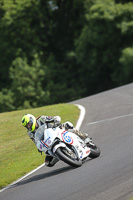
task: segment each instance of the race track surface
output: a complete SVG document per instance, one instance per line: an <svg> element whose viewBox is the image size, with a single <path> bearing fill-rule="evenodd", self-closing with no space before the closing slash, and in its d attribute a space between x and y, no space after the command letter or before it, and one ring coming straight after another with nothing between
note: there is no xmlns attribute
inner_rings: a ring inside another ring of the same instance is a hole
<svg viewBox="0 0 133 200"><path fill-rule="evenodd" d="M75 169L60 161L53 168L43 167L34 173L10 188L0 193L0 199L3 200L71 200L128 200L133 197L133 84L129 84L129 85L121 87L105 92L78 100L70 103L83 105L86 109L86 113L85 118L81 127L81 131L87 132L96 144L100 147L101 151L100 157L93 160L89 159L79 168Z"/></svg>

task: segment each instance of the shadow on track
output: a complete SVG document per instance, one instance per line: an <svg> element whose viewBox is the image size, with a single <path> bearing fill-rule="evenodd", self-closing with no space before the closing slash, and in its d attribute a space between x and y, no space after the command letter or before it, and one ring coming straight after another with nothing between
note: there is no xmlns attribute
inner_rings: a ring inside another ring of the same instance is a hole
<svg viewBox="0 0 133 200"><path fill-rule="evenodd" d="M69 166L65 167L51 171L47 173L43 173L38 175L32 176L31 178L21 181L20 182L13 185L12 187L16 187L22 185L27 184L31 182L38 181L42 179L45 179L50 177L55 176L68 171L75 169L76 168L70 167L72 166Z"/></svg>

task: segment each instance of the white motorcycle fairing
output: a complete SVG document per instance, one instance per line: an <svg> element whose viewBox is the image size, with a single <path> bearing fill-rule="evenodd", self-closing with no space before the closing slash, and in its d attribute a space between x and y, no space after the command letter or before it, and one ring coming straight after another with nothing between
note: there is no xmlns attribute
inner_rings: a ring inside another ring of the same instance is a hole
<svg viewBox="0 0 133 200"><path fill-rule="evenodd" d="M83 160L89 156L90 152L91 152L89 147L87 147L83 140L80 138L75 134L71 132L65 130L58 127L54 128L51 128L45 129L44 134L44 140L40 142L40 141L38 142L37 147L38 148L42 151L44 151L46 155L56 156L57 149L61 148L65 148L69 150L70 152L70 146L75 150L76 154L80 160Z"/></svg>

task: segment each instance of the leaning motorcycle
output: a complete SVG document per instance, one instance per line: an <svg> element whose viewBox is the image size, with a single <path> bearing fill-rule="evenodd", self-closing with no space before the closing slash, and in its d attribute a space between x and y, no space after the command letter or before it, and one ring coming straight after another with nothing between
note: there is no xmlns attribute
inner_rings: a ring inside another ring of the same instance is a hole
<svg viewBox="0 0 133 200"><path fill-rule="evenodd" d="M38 143L37 146L40 149L45 152L46 155L49 155L58 158L58 159L63 161L69 165L75 167L79 167L82 165L83 161L87 159L88 157L93 159L99 156L100 155L100 151L99 147L92 142L92 140L86 145L82 139L75 134L71 132L65 130L58 127L54 128L51 128L45 129L44 134L44 140L41 141L41 143Z"/></svg>

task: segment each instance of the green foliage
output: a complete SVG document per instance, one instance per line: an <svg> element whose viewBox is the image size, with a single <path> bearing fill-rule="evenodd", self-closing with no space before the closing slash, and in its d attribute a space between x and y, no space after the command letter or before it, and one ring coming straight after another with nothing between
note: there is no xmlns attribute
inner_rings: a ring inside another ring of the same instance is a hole
<svg viewBox="0 0 133 200"><path fill-rule="evenodd" d="M129 48L125 48L122 52L122 55L119 60L121 64L121 69L118 76L117 77L115 76L113 77L117 80L115 81L119 81L122 85L124 83L126 84L130 81L128 80L133 81L133 48L127 47Z"/></svg>
<svg viewBox="0 0 133 200"><path fill-rule="evenodd" d="M14 1L14 0L7 1L5 0L2 7L5 13L2 18L0 24L1 28L0 35L0 44L1 42L0 51L1 58L0 61L0 65L2 69L0 72L1 80L0 88L7 86L11 81L9 78L9 69L11 65L11 64L17 57L21 57L22 59L26 57L26 58L30 64L34 58L34 54L40 52L40 47L42 46L45 48L47 45L47 38L46 29L48 34L49 27L48 29L48 22L46 25L44 21L48 21L48 17L45 13L45 9L40 12L40 6L39 1L33 0L26 0L22 1L18 0Z"/></svg>
<svg viewBox="0 0 133 200"><path fill-rule="evenodd" d="M12 104L14 103L13 100L13 95L12 91L5 89L3 89L0 93L0 111L2 112L11 111L9 110L14 110L15 108L16 107Z"/></svg>
<svg viewBox="0 0 133 200"><path fill-rule="evenodd" d="M48 99L48 92L45 92L43 89L41 84L44 78L45 74L44 70L41 65L39 59L37 55L35 55L35 57L33 61L32 62L31 66L29 66L26 59L17 58L14 60L10 69L10 78L12 79L12 83L11 88L13 92L14 96L14 103L16 107L17 108L21 109L23 108L36 107L42 105L46 103Z"/></svg>
<svg viewBox="0 0 133 200"><path fill-rule="evenodd" d="M110 1L106 0L102 0L92 1L86 0L85 6L86 10L86 18L87 22L82 31L81 35L76 41L76 50L78 61L82 66L80 72L82 75L85 74L85 78L82 79L82 85L87 83L88 87L86 91L85 95L87 95L114 87L125 83L119 79L117 80L113 77L120 72L121 67L121 63L119 61L123 49L127 46L132 46L133 42L132 33L133 11L133 5L132 3L121 5L123 4L117 4L112 0ZM129 76L127 81L131 81Z"/></svg>
<svg viewBox="0 0 133 200"><path fill-rule="evenodd" d="M74 100L77 98L81 98L80 97L79 78L76 66L76 60L74 52L69 52L65 58L65 64L61 64L57 62L54 55L52 54L49 56L46 65L49 66L49 67L46 72L46 79L47 85L46 89L50 92L50 102L53 103L58 102L56 103L62 102L66 102Z"/></svg>
<svg viewBox="0 0 133 200"><path fill-rule="evenodd" d="M1 105L0 112L3 112L5 108L11 110L39 106L61 102L67 102L124 84L132 82L131 55L133 43L133 5L132 1L126 0L94 0L69 0L65 1L59 0L9 0L0 0L0 64L1 68L0 73L0 99ZM9 96L10 100L7 104L3 100Z"/></svg>

